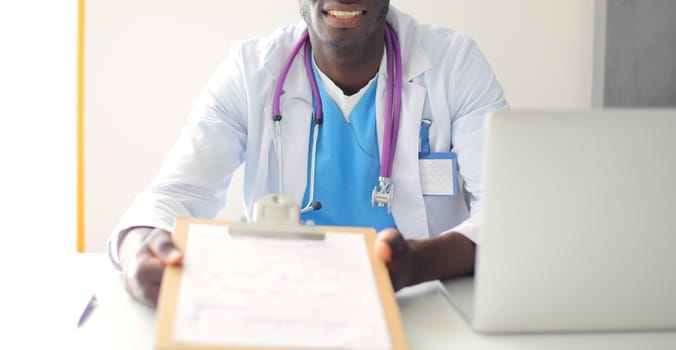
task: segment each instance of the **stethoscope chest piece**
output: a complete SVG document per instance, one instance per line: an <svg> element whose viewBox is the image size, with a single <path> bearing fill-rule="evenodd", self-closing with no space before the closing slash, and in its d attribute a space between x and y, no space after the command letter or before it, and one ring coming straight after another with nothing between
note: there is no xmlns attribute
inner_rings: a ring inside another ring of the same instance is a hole
<svg viewBox="0 0 676 350"><path fill-rule="evenodd" d="M390 178L379 177L379 185L373 188L371 202L372 206L376 206L382 207L387 205L387 209L388 213L391 213L391 208L393 197L393 188L394 186Z"/></svg>

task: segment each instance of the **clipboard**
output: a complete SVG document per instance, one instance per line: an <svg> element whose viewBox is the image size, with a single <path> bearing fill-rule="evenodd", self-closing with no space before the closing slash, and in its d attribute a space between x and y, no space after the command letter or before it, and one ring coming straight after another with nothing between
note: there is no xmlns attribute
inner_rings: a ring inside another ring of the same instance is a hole
<svg viewBox="0 0 676 350"><path fill-rule="evenodd" d="M390 348L394 350L403 350L408 349L400 314L385 264L374 255L374 244L376 237L376 232L369 228L318 226L306 226L292 223L289 225L281 224L270 225L257 218L257 222L246 224L201 219L179 218L175 223L174 237L176 245L185 253L191 224L237 227L241 229L245 226L253 228L252 232L271 234L278 230L281 234L288 234L298 229L307 235L317 234L319 240L324 232L328 232L363 236L377 294L389 338ZM230 345L195 343L185 343L176 340L174 336L183 266L166 268L158 301L157 313L158 317L155 349L162 350L201 349L206 350L247 349L251 350L260 349L279 349L283 347L259 347L252 345Z"/></svg>

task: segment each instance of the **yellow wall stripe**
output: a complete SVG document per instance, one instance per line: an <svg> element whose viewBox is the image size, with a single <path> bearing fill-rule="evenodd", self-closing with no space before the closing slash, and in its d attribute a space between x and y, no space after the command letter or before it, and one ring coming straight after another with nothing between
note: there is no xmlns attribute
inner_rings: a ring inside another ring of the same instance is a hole
<svg viewBox="0 0 676 350"><path fill-rule="evenodd" d="M84 164L84 158L85 154L84 149L84 82L85 54L84 50L85 42L85 0L78 0L78 10L77 65L77 139L77 156L76 160L77 174L76 196L77 218L76 226L77 230L76 245L76 252L85 252L85 221Z"/></svg>

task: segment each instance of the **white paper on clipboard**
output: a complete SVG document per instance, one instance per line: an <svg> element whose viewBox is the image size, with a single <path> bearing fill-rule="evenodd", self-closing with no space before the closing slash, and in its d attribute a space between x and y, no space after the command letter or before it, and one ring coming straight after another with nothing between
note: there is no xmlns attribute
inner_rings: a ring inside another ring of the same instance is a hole
<svg viewBox="0 0 676 350"><path fill-rule="evenodd" d="M176 341L195 344L264 347L388 349L392 347L384 314L372 275L372 269L363 235L327 232L324 240L291 239L230 235L227 226L190 224L174 325L174 337Z"/></svg>

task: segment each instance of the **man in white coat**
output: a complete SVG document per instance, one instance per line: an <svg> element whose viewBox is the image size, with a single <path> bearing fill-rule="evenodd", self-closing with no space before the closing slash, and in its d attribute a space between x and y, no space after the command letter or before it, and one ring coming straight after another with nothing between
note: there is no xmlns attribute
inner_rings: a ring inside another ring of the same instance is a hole
<svg viewBox="0 0 676 350"><path fill-rule="evenodd" d="M285 193L300 203L320 199L323 207L303 215L321 225L371 226L379 230L376 252L387 264L394 289L434 279L445 279L473 272L482 191L480 186L483 135L488 111L507 107L503 92L486 60L470 38L453 30L422 25L389 5L389 0L298 0L303 22L281 28L266 38L247 41L237 46L215 73L192 110L191 117L158 174L147 189L134 200L109 241L108 249L112 262L123 271L128 292L137 299L154 306L165 266L181 262L182 256L172 242L171 233L175 217L212 218L224 206L232 173L245 161L244 199L250 218L254 202L268 193ZM457 161L457 176L444 174L463 189L454 194L430 195L422 183L420 161L432 154L451 155ZM394 142L384 134L389 125L388 93L396 51L400 51L401 99L399 123ZM396 186L390 203L382 207L371 205L371 189L383 176L383 163L392 169L384 176ZM290 64L280 100L284 121L273 122L273 95L286 63ZM318 109L316 98L323 103L324 120L317 130L312 121ZM312 158L312 140L319 129L316 155ZM313 93L311 72L315 73L319 96ZM294 46L310 49L292 55ZM388 147L394 150L390 160L386 154Z"/></svg>

